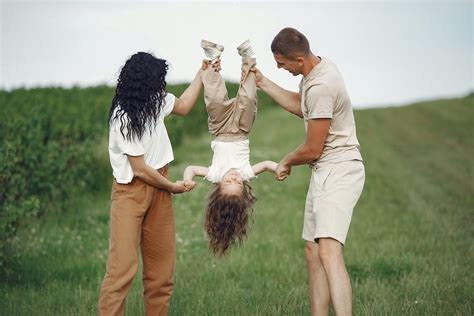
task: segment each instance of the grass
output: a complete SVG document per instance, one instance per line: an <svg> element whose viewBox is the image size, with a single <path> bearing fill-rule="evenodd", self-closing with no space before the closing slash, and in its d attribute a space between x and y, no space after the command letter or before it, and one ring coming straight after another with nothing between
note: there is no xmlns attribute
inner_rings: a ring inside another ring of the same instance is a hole
<svg viewBox="0 0 474 316"><path fill-rule="evenodd" d="M434 101L403 107L354 111L366 169L366 186L354 214L345 250L345 258L353 286L355 315L473 315L474 240L473 219L473 99L472 95L466 98ZM256 207L254 225L247 242L221 261L211 257L207 250L206 240L202 229L204 200L210 186L202 180L193 192L174 197L177 238L177 257L174 295L172 299L171 315L309 315L304 247L301 237L304 203L310 172L306 166L294 168L292 176L283 182L276 182L270 174L262 174L253 183L259 200ZM14 268L13 278L0 283L0 315L94 315L107 257L109 192L77 199L76 207L66 214L50 213L44 220L32 223L18 235L16 242L20 250L21 259ZM266 159L278 160L304 140L304 129L301 120L265 103L251 135L251 161L255 162ZM175 151L176 160L172 166L172 179L178 179L186 164L209 164L211 159L210 138L207 134L185 139ZM127 300L127 315L144 315L140 275L137 274Z"/></svg>

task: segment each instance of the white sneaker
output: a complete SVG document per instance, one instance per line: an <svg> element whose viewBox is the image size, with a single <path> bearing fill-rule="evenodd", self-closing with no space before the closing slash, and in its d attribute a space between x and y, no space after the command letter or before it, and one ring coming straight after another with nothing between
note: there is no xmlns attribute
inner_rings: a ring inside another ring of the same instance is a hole
<svg viewBox="0 0 474 316"><path fill-rule="evenodd" d="M224 49L224 46L203 39L202 41L201 39L201 46L204 50L205 55L207 60L210 60L212 64L213 63L220 57Z"/></svg>
<svg viewBox="0 0 474 316"><path fill-rule="evenodd" d="M255 54L251 46L250 40L247 40L245 41L237 47L237 50L239 54L242 58L255 58Z"/></svg>

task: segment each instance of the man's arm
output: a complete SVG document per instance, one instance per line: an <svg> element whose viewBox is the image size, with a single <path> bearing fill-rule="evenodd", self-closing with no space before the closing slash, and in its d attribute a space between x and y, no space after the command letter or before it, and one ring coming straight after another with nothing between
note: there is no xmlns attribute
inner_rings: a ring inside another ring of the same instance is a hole
<svg viewBox="0 0 474 316"><path fill-rule="evenodd" d="M299 93L294 92L286 90L279 86L263 75L259 69L254 66L250 71L255 73L256 76L257 86L261 89L267 94L284 109L291 113L300 117L303 117L303 114L301 110Z"/></svg>
<svg viewBox="0 0 474 316"><path fill-rule="evenodd" d="M257 175L266 171L271 172L275 172L275 170L278 164L275 162L267 160L268 161L263 161L256 164L252 166L252 169L256 176Z"/></svg>
<svg viewBox="0 0 474 316"><path fill-rule="evenodd" d="M139 156L134 156L126 155L129 161L134 174L137 177L146 183L155 187L166 190L172 193L182 193L187 191L190 189L185 186L183 181L177 181L175 184L162 175L156 170L152 168L145 163L143 155Z"/></svg>
<svg viewBox="0 0 474 316"><path fill-rule="evenodd" d="M329 118L322 118L318 119L314 119L308 120L307 134L305 143L299 146L298 148L291 152L282 159L275 170L277 180L283 180L290 175L292 166L310 163L319 159L323 151L325 142L328 134L331 121Z"/></svg>
<svg viewBox="0 0 474 316"><path fill-rule="evenodd" d="M211 65L216 71L220 71L220 60L218 60L212 65L209 61L203 60L201 68L197 73L195 77L191 83L188 87L182 94L179 98L176 98L174 106L172 113L177 115L184 116L188 114L192 109L196 103L201 91L202 85L201 75L201 71L206 69Z"/></svg>

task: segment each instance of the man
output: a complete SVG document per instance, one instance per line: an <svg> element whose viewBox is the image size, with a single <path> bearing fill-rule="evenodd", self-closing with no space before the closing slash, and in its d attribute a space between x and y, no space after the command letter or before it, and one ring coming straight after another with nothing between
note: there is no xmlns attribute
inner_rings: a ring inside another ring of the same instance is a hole
<svg viewBox="0 0 474 316"><path fill-rule="evenodd" d="M285 156L280 162L276 170L276 178L281 181L290 175L292 165L311 164L312 174L305 206L303 237L306 241L306 257L309 282L309 290L312 315L328 315L331 302L336 315L352 315L352 290L348 274L344 263L342 251L350 224L353 209L359 198L364 185L365 173L356 132L352 106L342 78L334 63L324 57L317 56L312 53L307 38L294 28L285 28L278 33L270 45L278 68L282 68L288 71L294 76L303 75L298 93L288 91L280 87L267 78L256 68L251 69L256 75L258 87L264 91L282 107L291 113L303 118L306 130L306 142Z"/></svg>

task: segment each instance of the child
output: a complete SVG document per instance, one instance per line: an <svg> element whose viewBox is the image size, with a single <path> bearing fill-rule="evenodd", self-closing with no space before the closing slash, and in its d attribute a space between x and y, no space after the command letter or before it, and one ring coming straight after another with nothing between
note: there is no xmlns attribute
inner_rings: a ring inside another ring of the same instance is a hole
<svg viewBox="0 0 474 316"><path fill-rule="evenodd" d="M250 43L248 39L237 48L239 54L242 58L242 80L236 98L229 99L224 81L219 72L214 71L211 67L201 72L201 77L204 87L204 96L208 117L208 124L209 132L216 137L211 144L213 152L213 159L210 167L188 166L185 170L183 178L185 184L192 187L196 184L192 180L194 176L200 176L213 183L214 187L208 197L205 214L205 229L209 239L209 249L218 256L223 256L231 245L241 243L247 234L248 220L251 215L256 198L249 183L257 175L266 171L275 172L277 163L270 161L264 161L252 166L249 161L249 144L248 135L255 120L257 107L256 94L256 80L255 74L248 71L257 63ZM214 63L219 60L220 55L225 47L202 39L201 45L209 62Z"/></svg>

